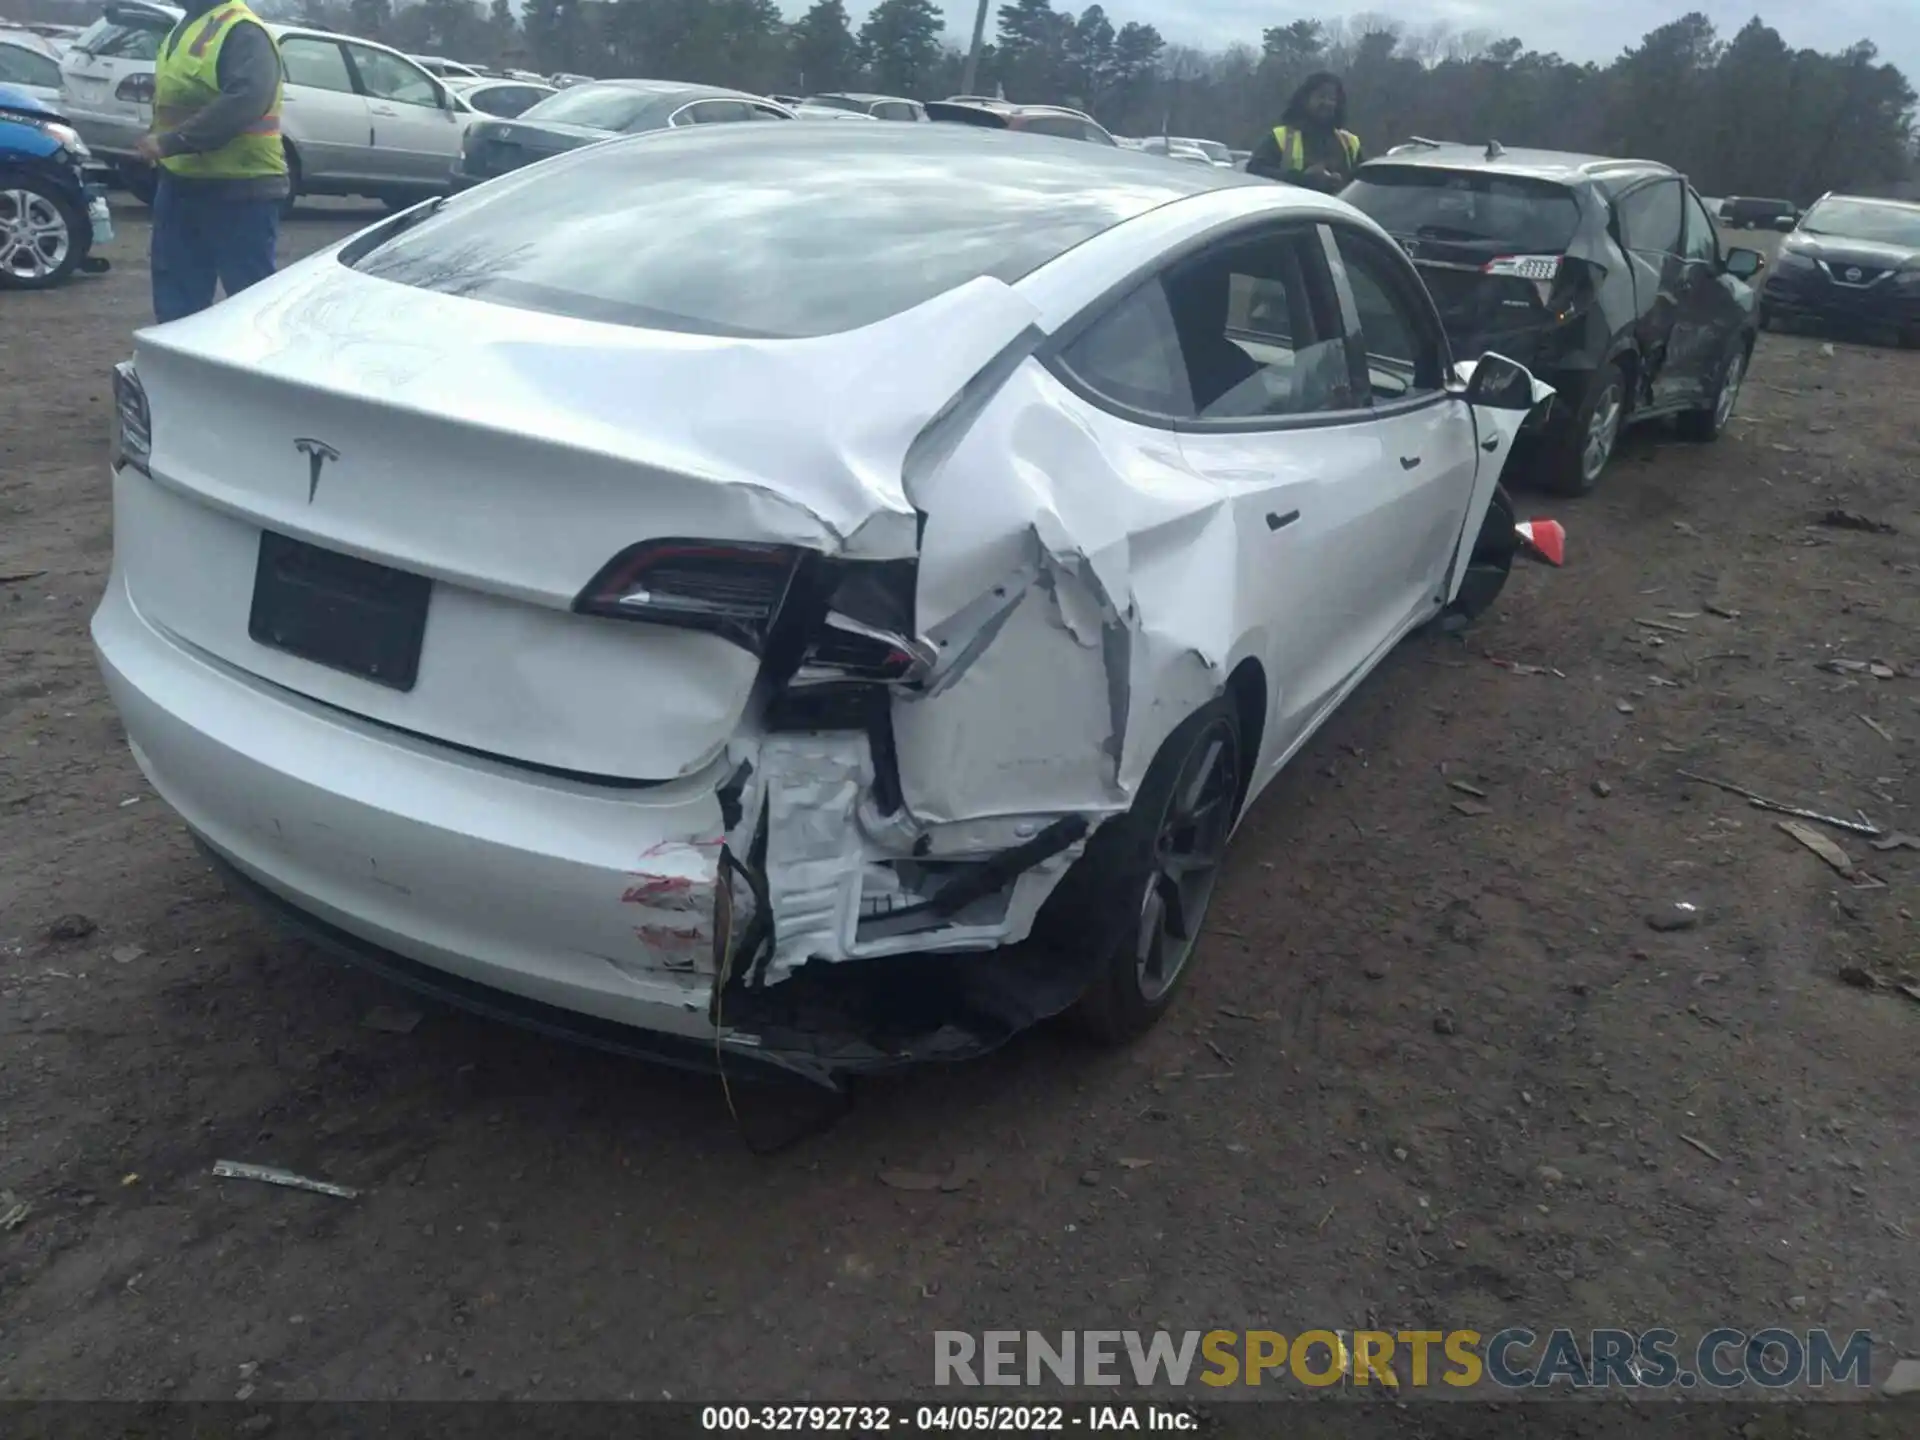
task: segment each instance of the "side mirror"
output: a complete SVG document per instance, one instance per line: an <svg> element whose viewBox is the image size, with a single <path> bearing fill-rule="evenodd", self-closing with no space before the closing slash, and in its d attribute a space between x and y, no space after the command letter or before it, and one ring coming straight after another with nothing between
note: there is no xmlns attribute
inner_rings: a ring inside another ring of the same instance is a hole
<svg viewBox="0 0 1920 1440"><path fill-rule="evenodd" d="M1467 380L1464 397L1469 405L1503 410L1530 411L1537 402L1533 377L1523 366L1499 354L1488 352L1474 366Z"/></svg>
<svg viewBox="0 0 1920 1440"><path fill-rule="evenodd" d="M1730 248L1724 257L1722 266L1723 272L1737 279L1748 281L1756 277L1765 267L1765 258L1759 251L1743 248Z"/></svg>

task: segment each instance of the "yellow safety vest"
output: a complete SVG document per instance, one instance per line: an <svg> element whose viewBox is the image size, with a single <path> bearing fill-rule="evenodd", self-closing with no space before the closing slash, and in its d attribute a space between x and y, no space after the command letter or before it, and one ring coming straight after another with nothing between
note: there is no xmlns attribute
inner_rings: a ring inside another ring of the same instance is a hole
<svg viewBox="0 0 1920 1440"><path fill-rule="evenodd" d="M1306 167L1304 157L1304 145L1301 132L1283 125L1275 127L1273 133L1286 169L1290 171L1304 171ZM1360 152L1360 141L1357 135L1345 130L1336 130L1337 134L1346 153L1350 168L1358 164Z"/></svg>
<svg viewBox="0 0 1920 1440"><path fill-rule="evenodd" d="M218 65L222 45L238 24L263 22L242 2L221 3L205 14L180 21L163 41L156 58L153 127L156 134L176 130L219 96ZM280 137L281 88L278 84L269 111L238 137L213 152L166 156L160 162L170 174L196 179L257 179L287 174L287 163Z"/></svg>

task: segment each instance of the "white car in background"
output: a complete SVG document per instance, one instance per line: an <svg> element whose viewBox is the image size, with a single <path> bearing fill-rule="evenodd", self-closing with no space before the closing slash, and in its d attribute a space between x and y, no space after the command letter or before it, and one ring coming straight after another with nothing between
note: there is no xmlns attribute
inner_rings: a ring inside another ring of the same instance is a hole
<svg viewBox="0 0 1920 1440"><path fill-rule="evenodd" d="M979 1051L1067 1006L1110 1042L1144 1031L1187 974L1238 817L1347 695L1417 625L1485 610L1503 585L1519 540L1498 479L1522 419L1551 392L1498 355L1458 367L1418 272L1383 230L1340 200L1215 169L969 125L709 125L597 142L374 227L194 317L142 331L115 379L114 567L91 633L138 765L237 887L342 955L486 1013L694 1065L754 1058L812 1077Z"/></svg>
<svg viewBox="0 0 1920 1440"><path fill-rule="evenodd" d="M443 192L465 130L482 112L462 104L455 91L399 51L377 43L299 27L270 24L286 68L281 123L294 196L327 194L373 196L397 206ZM183 12L149 0L112 0L101 19L81 34L61 60L63 94L61 108L97 157L118 167L123 182L142 200L151 199L154 172L135 157L135 143L150 128L154 62L159 46Z"/></svg>
<svg viewBox="0 0 1920 1440"><path fill-rule="evenodd" d="M61 78L57 47L27 30L0 29L0 84L13 86L57 109L62 99Z"/></svg>
<svg viewBox="0 0 1920 1440"><path fill-rule="evenodd" d="M462 107L479 115L503 119L516 118L533 105L557 93L556 88L544 82L504 78L479 78L468 80L453 78L445 82Z"/></svg>

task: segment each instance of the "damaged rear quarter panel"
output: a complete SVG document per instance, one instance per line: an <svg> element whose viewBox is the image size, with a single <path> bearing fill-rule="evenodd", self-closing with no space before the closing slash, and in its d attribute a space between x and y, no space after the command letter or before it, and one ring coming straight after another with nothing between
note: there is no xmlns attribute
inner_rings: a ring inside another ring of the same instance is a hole
<svg viewBox="0 0 1920 1440"><path fill-rule="evenodd" d="M1017 367L935 474L917 478L911 498L926 515L917 598L919 630L941 647L927 695L897 701L893 717L903 793L914 814L931 823L1014 814L1080 813L1096 819L1125 810L1153 756L1174 726L1220 691L1235 659L1248 648L1236 608L1237 534L1229 493L1189 471L1173 433L1127 429L1070 393L1035 359Z"/></svg>

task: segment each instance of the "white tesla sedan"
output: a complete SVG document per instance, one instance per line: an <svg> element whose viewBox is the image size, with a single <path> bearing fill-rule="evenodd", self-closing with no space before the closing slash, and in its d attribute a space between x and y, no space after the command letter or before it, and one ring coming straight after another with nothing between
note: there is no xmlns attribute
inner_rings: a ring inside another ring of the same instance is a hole
<svg viewBox="0 0 1920 1440"><path fill-rule="evenodd" d="M329 946L417 987L557 1032L692 1063L752 1055L810 1076L975 1051L1071 1005L1099 1035L1124 1040L1157 1019L1189 970L1215 875L1241 812L1398 639L1423 622L1482 610L1503 583L1518 542L1498 478L1516 428L1548 391L1497 355L1458 369L1415 269L1379 227L1339 201L1211 167L972 126L708 126L592 146L385 222L195 317L142 332L116 377L115 566L92 635L141 769L240 888Z"/></svg>

